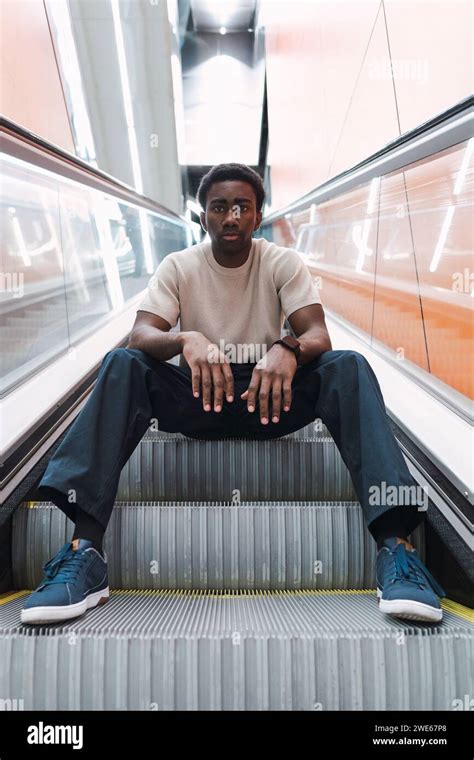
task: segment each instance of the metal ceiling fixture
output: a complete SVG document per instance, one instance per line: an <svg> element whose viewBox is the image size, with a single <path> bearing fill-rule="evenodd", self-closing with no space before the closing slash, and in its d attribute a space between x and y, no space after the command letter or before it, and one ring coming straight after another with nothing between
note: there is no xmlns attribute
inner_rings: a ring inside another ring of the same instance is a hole
<svg viewBox="0 0 474 760"><path fill-rule="evenodd" d="M191 0L191 7L195 31L220 32L221 34L251 30L254 22L257 0Z"/></svg>

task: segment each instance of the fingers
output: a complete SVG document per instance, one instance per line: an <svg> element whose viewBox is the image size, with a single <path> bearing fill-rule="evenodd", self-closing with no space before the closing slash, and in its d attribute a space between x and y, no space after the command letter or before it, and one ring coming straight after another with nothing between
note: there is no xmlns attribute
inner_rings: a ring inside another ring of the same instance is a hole
<svg viewBox="0 0 474 760"><path fill-rule="evenodd" d="M288 412L290 409L292 401L292 383L291 378L286 377L283 382L283 408L285 412Z"/></svg>
<svg viewBox="0 0 474 760"><path fill-rule="evenodd" d="M192 388L193 396L197 398L200 394L201 374L199 365L195 365L191 367L192 379Z"/></svg>
<svg viewBox="0 0 474 760"><path fill-rule="evenodd" d="M222 371L224 378L224 387L227 401L232 403L234 395L234 378L231 367L226 360L221 366Z"/></svg>
<svg viewBox="0 0 474 760"><path fill-rule="evenodd" d="M292 377L280 372L268 372L259 368L254 368L249 387L241 395L241 399L247 402L247 408L250 413L254 412L258 403L260 415L260 422L265 425L271 420L274 424L279 423L282 409L286 412L290 411L292 400ZM222 411L224 399L224 394L228 402L232 402L234 397L234 378L230 365L226 360L215 364L203 363L192 367L192 388L194 397L198 397L202 386L203 405L204 411L211 411L212 407L218 413Z"/></svg>
<svg viewBox="0 0 474 760"><path fill-rule="evenodd" d="M192 391L195 398L199 397L202 385L203 407L205 411L211 411L212 405L215 412L220 412L223 407L224 392L228 402L232 402L234 394L234 378L230 366L227 362L212 364L204 363L195 365L191 368L192 378Z"/></svg>
<svg viewBox="0 0 474 760"><path fill-rule="evenodd" d="M211 371L212 375L213 390L214 400L214 412L220 412L222 408L223 403L224 385L224 378L222 370L220 365L212 365Z"/></svg>
<svg viewBox="0 0 474 760"><path fill-rule="evenodd" d="M269 423L269 410L270 394L272 386L272 377L264 374L261 381L258 399L259 397L260 419L261 423L265 425Z"/></svg>
<svg viewBox="0 0 474 760"><path fill-rule="evenodd" d="M257 394L259 389L261 378L260 371L253 369L252 375L250 384L248 388L241 396L242 399L247 401L247 410L250 412L254 412L256 407L257 401Z"/></svg>
<svg viewBox="0 0 474 760"><path fill-rule="evenodd" d="M209 365L203 364L200 369L201 373L202 390L203 400L203 407L204 411L211 411L211 393L212 387L211 374L210 370Z"/></svg>
<svg viewBox="0 0 474 760"><path fill-rule="evenodd" d="M271 418L273 423L278 423L280 420L282 405L284 411L289 411L291 406L292 398L292 381L291 377L283 377L277 374L263 372L254 370L250 384L247 390L241 394L241 399L247 402L247 408L249 412L253 412L256 407L257 397L260 411L260 420L262 424L268 424L270 417L270 404L271 406Z"/></svg>
<svg viewBox="0 0 474 760"><path fill-rule="evenodd" d="M272 409L271 414L273 423L278 423L280 418L281 402L281 396L282 384L281 379L277 377L274 379L271 390L271 395Z"/></svg>

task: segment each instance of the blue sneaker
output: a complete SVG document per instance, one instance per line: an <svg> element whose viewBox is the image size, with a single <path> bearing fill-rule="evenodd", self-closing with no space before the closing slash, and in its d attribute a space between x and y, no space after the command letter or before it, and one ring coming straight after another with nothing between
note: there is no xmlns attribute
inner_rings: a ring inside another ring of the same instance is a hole
<svg viewBox="0 0 474 760"><path fill-rule="evenodd" d="M438 622L442 620L442 609L438 598L446 595L442 588L423 564L416 550L410 545L397 538L390 538L385 540L377 555L376 566L377 594L380 611L394 617L429 622Z"/></svg>
<svg viewBox="0 0 474 760"><path fill-rule="evenodd" d="M37 588L28 598L21 612L21 622L34 624L59 622L82 615L89 609L107 602L109 597L107 566L107 558L94 549L90 540L76 539L65 544L55 557L44 565L45 577Z"/></svg>

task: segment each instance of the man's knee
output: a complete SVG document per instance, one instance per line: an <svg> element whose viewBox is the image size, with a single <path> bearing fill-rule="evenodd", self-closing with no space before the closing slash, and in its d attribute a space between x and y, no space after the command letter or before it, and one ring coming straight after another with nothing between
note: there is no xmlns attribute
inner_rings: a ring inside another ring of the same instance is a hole
<svg viewBox="0 0 474 760"><path fill-rule="evenodd" d="M342 350L336 353L340 353L339 359L342 363L346 365L357 366L367 366L368 362L364 355L357 351L348 349L346 350Z"/></svg>
<svg viewBox="0 0 474 760"><path fill-rule="evenodd" d="M106 353L103 359L103 363L116 363L127 364L135 360L142 360L149 357L146 353L139 349L123 348L116 348Z"/></svg>
<svg viewBox="0 0 474 760"><path fill-rule="evenodd" d="M323 364L334 363L334 366L345 371L362 367L366 367L370 366L366 358L360 352L349 349L344 349L342 350L330 350L322 353L315 362L317 364Z"/></svg>
<svg viewBox="0 0 474 760"><path fill-rule="evenodd" d="M100 375L104 377L110 377L124 381L138 373L142 375L144 370L151 365L152 359L146 355L143 351L137 349L121 348L117 348L110 351L104 356L100 369Z"/></svg>

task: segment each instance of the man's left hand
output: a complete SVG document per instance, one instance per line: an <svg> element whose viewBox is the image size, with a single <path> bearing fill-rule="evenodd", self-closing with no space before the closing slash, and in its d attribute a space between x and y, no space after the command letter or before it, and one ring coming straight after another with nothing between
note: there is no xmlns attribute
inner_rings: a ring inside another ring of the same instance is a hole
<svg viewBox="0 0 474 760"><path fill-rule="evenodd" d="M247 390L241 394L241 398L247 401L247 408L250 413L256 410L257 397L260 411L260 420L262 424L268 424L270 417L270 401L271 405L272 422L279 423L282 401L284 411L288 412L291 408L292 396L292 381L297 368L297 359L291 350L277 344L272 346L262 359L257 363L253 371L250 384Z"/></svg>

